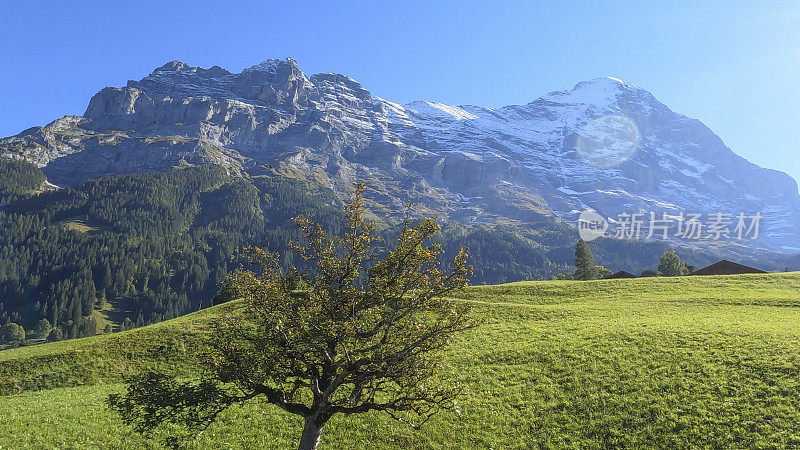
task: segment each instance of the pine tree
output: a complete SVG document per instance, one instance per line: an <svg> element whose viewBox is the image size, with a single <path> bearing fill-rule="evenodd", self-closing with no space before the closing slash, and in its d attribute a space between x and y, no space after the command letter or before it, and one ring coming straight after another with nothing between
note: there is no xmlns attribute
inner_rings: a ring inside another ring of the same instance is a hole
<svg viewBox="0 0 800 450"><path fill-rule="evenodd" d="M103 274L102 285L103 290L112 289L113 284L112 279L112 272L109 264L106 260L103 270Z"/></svg>
<svg viewBox="0 0 800 450"><path fill-rule="evenodd" d="M597 268L594 263L594 257L587 243L583 239L579 239L575 251L575 257L574 261L576 270L575 275L575 279L580 280L591 280L597 278Z"/></svg>

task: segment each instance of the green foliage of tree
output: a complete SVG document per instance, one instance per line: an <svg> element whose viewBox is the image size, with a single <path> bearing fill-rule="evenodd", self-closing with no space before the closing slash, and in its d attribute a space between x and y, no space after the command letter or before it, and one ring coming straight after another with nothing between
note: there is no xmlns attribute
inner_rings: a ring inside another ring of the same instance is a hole
<svg viewBox="0 0 800 450"><path fill-rule="evenodd" d="M59 341L63 339L63 333L60 328L55 328L50 331L50 332L47 337L47 342L55 342Z"/></svg>
<svg viewBox="0 0 800 450"><path fill-rule="evenodd" d="M415 224L405 222L394 249L382 252L375 248L374 225L363 220L363 186L357 188L355 200L347 207L347 223L341 235L328 235L322 226L304 217L294 218L304 237L301 244L292 244L292 250L306 263L303 269L283 269L278 255L252 246L244 250L250 264L256 265L256 271L239 269L226 279L226 286L241 294L246 301L245 311L217 324L209 343L211 350L205 362L206 375L199 381L180 381L162 374L146 373L134 378L126 394L110 396L109 404L139 430L148 430L165 423L177 423L195 431L203 429L230 405L257 398L304 418L305 425L300 441L300 449L316 449L324 426L333 415L383 411L397 418L417 417L423 422L439 409L451 407L458 390L449 387L441 371L441 350L447 347L453 335L475 325L467 305L445 300L446 293L466 286L470 269L464 249L456 254L447 273L439 267L442 244L431 241L440 228L432 218Z"/></svg>
<svg viewBox="0 0 800 450"><path fill-rule="evenodd" d="M594 257L587 243L582 238L576 243L574 260L575 268L575 280L590 280L597 279L598 276L597 269L594 262Z"/></svg>
<svg viewBox="0 0 800 450"><path fill-rule="evenodd" d="M26 334L24 328L17 324L12 322L7 324L0 327L0 343L4 343L12 345L18 345L24 342L26 338Z"/></svg>
<svg viewBox="0 0 800 450"><path fill-rule="evenodd" d="M46 338L50 332L52 328L50 322L45 318L41 318L35 325L32 330L33 334L39 337Z"/></svg>
<svg viewBox="0 0 800 450"><path fill-rule="evenodd" d="M213 297L212 302L213 305L217 305L225 303L242 297L242 293L238 291L236 286L226 283L221 289L218 294Z"/></svg>
<svg viewBox="0 0 800 450"><path fill-rule="evenodd" d="M651 270L645 270L641 272L641 277L654 277L658 276L658 272Z"/></svg>
<svg viewBox="0 0 800 450"><path fill-rule="evenodd" d="M595 271L596 269L597 278L600 279L606 279L610 278L613 274L613 272L609 269L603 266L599 265L597 265Z"/></svg>
<svg viewBox="0 0 800 450"><path fill-rule="evenodd" d="M667 276L667 277L688 275L689 271L686 264L680 260L680 259L673 251L665 251L661 257L657 269L658 273L662 276Z"/></svg>

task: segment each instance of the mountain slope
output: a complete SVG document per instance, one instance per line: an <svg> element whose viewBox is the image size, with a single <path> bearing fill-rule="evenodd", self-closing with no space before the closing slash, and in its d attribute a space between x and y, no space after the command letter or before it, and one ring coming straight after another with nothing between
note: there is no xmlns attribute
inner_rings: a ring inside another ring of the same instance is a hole
<svg viewBox="0 0 800 450"><path fill-rule="evenodd" d="M322 225L328 232L337 232L344 225L343 204L334 193L314 183L279 175L233 175L225 168L214 164L94 179L59 190L33 194L19 190L21 197L0 208L0 324L15 323L30 333L43 318L66 339L123 330L168 319L208 306L225 276L241 262L234 258L236 249L246 244L282 253L284 265L301 264L287 248L287 243L301 238L292 218L301 214ZM468 262L476 268L470 280L475 284L547 278L571 270L575 231L564 223L544 222L528 228L517 224L475 224L467 226L452 221L443 223L442 233L437 238L444 248L444 263L451 260L462 245L469 251ZM632 244L603 238L591 244L599 264L635 271L655 266L659 255L670 247L663 243ZM0 163L0 179L23 173L29 190L41 184L44 177L38 168L20 160L6 166ZM396 242L399 223L371 214L381 237L377 250ZM713 255L680 249L681 256L698 267L714 261ZM33 342L42 341L48 335L36 335ZM18 343L0 341L0 348Z"/></svg>
<svg viewBox="0 0 800 450"><path fill-rule="evenodd" d="M766 242L796 239L800 201L795 181L780 172L760 168L736 155L701 122L672 112L646 91L613 78L602 78L577 84L571 91L552 93L527 105L503 107L495 110L470 106L457 108L425 101L394 109L398 133L410 139L418 129L424 138L435 142L426 144L445 150L468 151L471 159L489 164L498 159L508 162L508 168L499 182L511 182L514 188L522 187L543 197L557 216L570 217L570 212L591 207L613 218L623 212L721 212L732 213L761 211L765 217ZM589 140L598 141L609 154L590 155ZM472 196L469 188L482 189L464 179L462 194ZM616 146L629 155L613 154Z"/></svg>
<svg viewBox="0 0 800 450"><path fill-rule="evenodd" d="M107 175L155 171L174 166L216 163L234 172L263 171L267 166L312 180L344 197L355 180L369 184L373 209L399 218L410 200L422 211L469 224L513 220L531 223L557 218L575 221L577 212L590 206L611 219L625 212L763 214L761 238L743 243L748 247L790 248L796 246L800 221L800 198L795 181L783 173L758 167L737 156L701 122L674 113L645 90L609 77L580 83L569 91L551 93L528 104L494 109L423 102L400 105L374 96L353 79L337 74L304 74L293 59L266 61L235 74L215 66L208 70L173 61L123 88L105 88L92 98L83 117L68 117L0 141L0 156L26 159L42 167L50 182L63 186ZM701 248L717 248L724 244L698 240L678 243ZM741 242L725 244L741 250Z"/></svg>

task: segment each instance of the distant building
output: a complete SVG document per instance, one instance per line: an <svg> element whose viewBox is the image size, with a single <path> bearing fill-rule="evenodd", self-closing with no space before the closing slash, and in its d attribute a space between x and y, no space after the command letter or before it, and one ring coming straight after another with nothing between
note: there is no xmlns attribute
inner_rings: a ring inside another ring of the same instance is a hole
<svg viewBox="0 0 800 450"><path fill-rule="evenodd" d="M624 270L622 270L613 274L608 278L611 279L616 279L633 278L637 278L637 276L631 273Z"/></svg>
<svg viewBox="0 0 800 450"><path fill-rule="evenodd" d="M693 272L689 275L730 275L737 274L760 273L766 273L765 271L740 264L725 260L723 260L718 262Z"/></svg>

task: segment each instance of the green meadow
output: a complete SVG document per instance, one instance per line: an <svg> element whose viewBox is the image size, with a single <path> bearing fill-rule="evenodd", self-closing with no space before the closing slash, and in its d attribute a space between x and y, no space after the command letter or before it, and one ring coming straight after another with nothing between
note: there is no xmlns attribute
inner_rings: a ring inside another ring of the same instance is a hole
<svg viewBox="0 0 800 450"><path fill-rule="evenodd" d="M334 417L324 430L321 448L725 448L737 447L766 448L800 447L800 273L781 274L587 281L546 281L472 287L453 296L453 301L472 303L483 324L458 337L446 355L446 372L464 391L455 411L442 412L418 431L377 412L354 417ZM122 376L153 366L191 376L196 369L194 362L210 320L237 307L235 302L128 332L0 351L0 449L35 448L159 448L158 435L144 436L130 430L104 403L107 394L123 391ZM301 420L265 403L255 402L227 410L215 424L187 446L191 448L295 448L302 427Z"/></svg>

